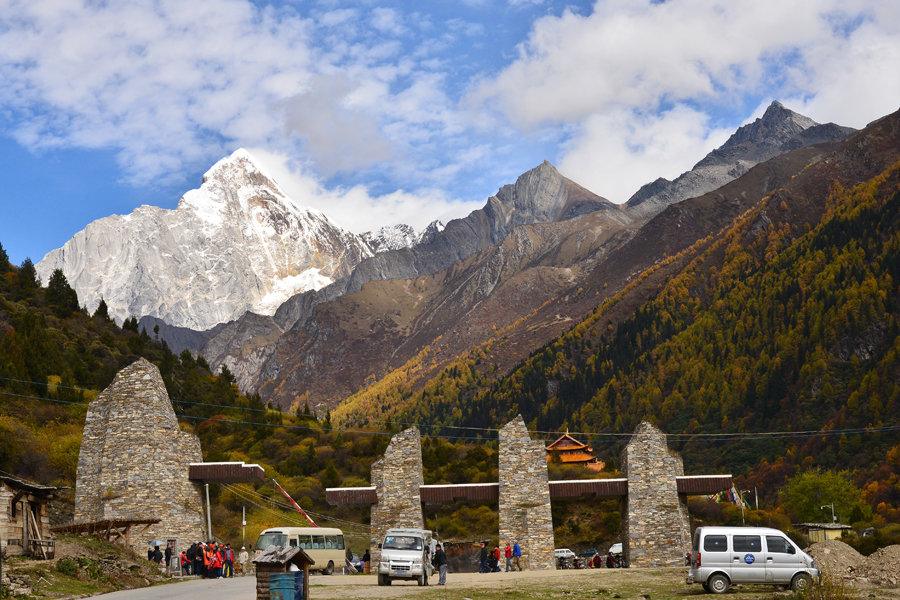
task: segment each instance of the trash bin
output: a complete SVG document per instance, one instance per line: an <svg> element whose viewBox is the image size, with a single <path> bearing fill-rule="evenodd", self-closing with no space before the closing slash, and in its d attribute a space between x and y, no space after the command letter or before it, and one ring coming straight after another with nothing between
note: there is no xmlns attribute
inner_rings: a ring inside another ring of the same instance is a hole
<svg viewBox="0 0 900 600"><path fill-rule="evenodd" d="M288 572L286 573L273 573L269 575L269 591L271 600L296 600L296 576L297 572ZM304 575L300 571L299 575Z"/></svg>

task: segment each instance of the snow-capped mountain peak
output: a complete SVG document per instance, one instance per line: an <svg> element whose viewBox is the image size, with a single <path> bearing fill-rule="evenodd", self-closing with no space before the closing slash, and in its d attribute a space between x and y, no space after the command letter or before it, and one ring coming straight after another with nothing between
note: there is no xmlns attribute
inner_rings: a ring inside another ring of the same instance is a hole
<svg viewBox="0 0 900 600"><path fill-rule="evenodd" d="M42 279L60 267L90 311L104 298L111 314L120 322L131 316L155 316L173 325L203 330L238 317L248 310L271 315L284 300L299 292L320 288L347 274L358 262L372 254L360 237L331 223L321 212L301 205L288 197L247 150L241 149L214 164L205 174L200 188L185 193L174 211L144 205L125 216L115 215L94 221L60 248L49 253L36 267Z"/></svg>

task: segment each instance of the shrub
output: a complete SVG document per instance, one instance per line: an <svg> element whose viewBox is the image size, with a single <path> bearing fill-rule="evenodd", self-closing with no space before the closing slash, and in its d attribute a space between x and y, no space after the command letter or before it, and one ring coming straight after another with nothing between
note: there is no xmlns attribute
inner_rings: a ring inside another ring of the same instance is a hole
<svg viewBox="0 0 900 600"><path fill-rule="evenodd" d="M66 557L61 559L57 562L56 569L59 572L70 577L77 577L79 569L74 559Z"/></svg>

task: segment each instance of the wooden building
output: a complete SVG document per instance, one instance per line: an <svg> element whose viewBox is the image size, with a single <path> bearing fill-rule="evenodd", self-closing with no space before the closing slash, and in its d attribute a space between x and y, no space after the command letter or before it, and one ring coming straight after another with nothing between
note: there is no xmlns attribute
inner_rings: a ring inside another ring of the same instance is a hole
<svg viewBox="0 0 900 600"><path fill-rule="evenodd" d="M37 558L53 558L55 551L55 543L50 537L50 523L48 503L54 496L58 488L31 483L14 477L0 475L0 550L5 556L25 555Z"/></svg>
<svg viewBox="0 0 900 600"><path fill-rule="evenodd" d="M811 543L823 542L827 540L839 539L843 536L844 532L853 529L848 525L837 523L802 523L796 526L800 530L806 533Z"/></svg>
<svg viewBox="0 0 900 600"><path fill-rule="evenodd" d="M585 444L578 441L567 432L547 447L546 447L548 463L556 457L564 464L575 464L584 466L593 471L601 471L605 467L605 463L597 459L593 454L593 448L589 447Z"/></svg>
<svg viewBox="0 0 900 600"><path fill-rule="evenodd" d="M304 550L295 546L288 547L270 546L267 550L252 560L256 568L257 591L256 600L272 600L270 589L270 574L302 573L301 589L294 595L294 600L308 600L309 594L309 567L315 562Z"/></svg>

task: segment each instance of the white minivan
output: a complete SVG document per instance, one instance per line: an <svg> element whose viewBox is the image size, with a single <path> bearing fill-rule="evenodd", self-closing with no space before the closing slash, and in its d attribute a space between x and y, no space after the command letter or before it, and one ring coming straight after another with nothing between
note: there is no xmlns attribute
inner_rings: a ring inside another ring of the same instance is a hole
<svg viewBox="0 0 900 600"><path fill-rule="evenodd" d="M431 548L432 538L431 531L417 528L393 528L387 530L384 541L380 546L381 556L378 568L377 582L379 586L390 585L393 579L416 580L419 586L428 585L428 580L433 572L431 561Z"/></svg>
<svg viewBox="0 0 900 600"><path fill-rule="evenodd" d="M706 591L714 593L725 593L732 584L756 584L789 585L795 590L803 589L820 576L813 558L804 552L785 534L778 529L755 527L703 527L695 529L691 555L691 567L687 577L687 583L701 583Z"/></svg>

